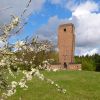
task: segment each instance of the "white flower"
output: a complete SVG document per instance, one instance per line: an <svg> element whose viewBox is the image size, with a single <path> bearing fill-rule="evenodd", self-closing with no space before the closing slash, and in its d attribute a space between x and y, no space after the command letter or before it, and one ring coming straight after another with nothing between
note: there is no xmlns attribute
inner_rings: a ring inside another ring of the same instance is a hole
<svg viewBox="0 0 100 100"><path fill-rule="evenodd" d="M17 86L17 82L13 81L10 83L12 84L12 88L15 88Z"/></svg>
<svg viewBox="0 0 100 100"><path fill-rule="evenodd" d="M30 51L34 51L34 50L31 46L30 49L29 47Z"/></svg>
<svg viewBox="0 0 100 100"><path fill-rule="evenodd" d="M58 71L58 69L53 69L54 72Z"/></svg>
<svg viewBox="0 0 100 100"><path fill-rule="evenodd" d="M23 49L26 50L27 48L27 46L23 45Z"/></svg>
<svg viewBox="0 0 100 100"><path fill-rule="evenodd" d="M32 64L32 61L30 61L30 64Z"/></svg>
<svg viewBox="0 0 100 100"><path fill-rule="evenodd" d="M34 76L37 76L37 78L40 74L38 70L36 70Z"/></svg>
<svg viewBox="0 0 100 100"><path fill-rule="evenodd" d="M19 85L21 88L27 87L25 83L27 82L25 81L21 81L20 80Z"/></svg>
<svg viewBox="0 0 100 100"><path fill-rule="evenodd" d="M23 61L23 59L21 58L18 60Z"/></svg>
<svg viewBox="0 0 100 100"><path fill-rule="evenodd" d="M28 65L28 61L24 61L26 65L27 63Z"/></svg>
<svg viewBox="0 0 100 100"><path fill-rule="evenodd" d="M54 83L54 81L51 81L52 86Z"/></svg>
<svg viewBox="0 0 100 100"><path fill-rule="evenodd" d="M13 16L12 22L13 26L17 26L19 23L19 17L15 16Z"/></svg>
<svg viewBox="0 0 100 100"><path fill-rule="evenodd" d="M33 68L31 69L33 73L37 71L35 68Z"/></svg>
<svg viewBox="0 0 100 100"><path fill-rule="evenodd" d="M5 66L6 64L7 63L1 62L0 61L0 66Z"/></svg>
<svg viewBox="0 0 100 100"><path fill-rule="evenodd" d="M42 80L44 80L44 75L42 74L38 77Z"/></svg>
<svg viewBox="0 0 100 100"><path fill-rule="evenodd" d="M66 93L66 89L64 89L61 91L65 94Z"/></svg>
<svg viewBox="0 0 100 100"><path fill-rule="evenodd" d="M28 72L26 75L27 80L32 80L32 72Z"/></svg>
<svg viewBox="0 0 100 100"><path fill-rule="evenodd" d="M58 84L55 84L56 87L59 87Z"/></svg>
<svg viewBox="0 0 100 100"><path fill-rule="evenodd" d="M25 43L24 41L17 41L15 44L15 48L18 49L19 49L26 44Z"/></svg>
<svg viewBox="0 0 100 100"><path fill-rule="evenodd" d="M7 96L11 96L16 92L15 88L14 90L12 89L10 90L8 90L6 94Z"/></svg>
<svg viewBox="0 0 100 100"><path fill-rule="evenodd" d="M15 58L15 60L18 60L18 58Z"/></svg>

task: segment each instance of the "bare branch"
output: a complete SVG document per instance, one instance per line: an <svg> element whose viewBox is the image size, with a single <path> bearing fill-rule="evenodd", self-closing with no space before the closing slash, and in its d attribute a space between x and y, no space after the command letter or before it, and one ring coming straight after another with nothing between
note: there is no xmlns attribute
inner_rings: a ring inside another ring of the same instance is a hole
<svg viewBox="0 0 100 100"><path fill-rule="evenodd" d="M13 7L5 7L7 8L0 9L0 13L1 12L5 10L11 9Z"/></svg>
<svg viewBox="0 0 100 100"><path fill-rule="evenodd" d="M22 13L21 16L22 17L27 10L30 5L32 0L29 0L28 5L27 3L26 7Z"/></svg>

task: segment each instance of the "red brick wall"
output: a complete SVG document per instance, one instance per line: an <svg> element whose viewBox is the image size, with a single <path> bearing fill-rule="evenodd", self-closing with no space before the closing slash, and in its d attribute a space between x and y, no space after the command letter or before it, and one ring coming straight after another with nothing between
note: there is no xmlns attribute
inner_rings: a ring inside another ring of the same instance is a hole
<svg viewBox="0 0 100 100"><path fill-rule="evenodd" d="M81 65L82 64L69 64L67 67L68 70L82 70Z"/></svg>
<svg viewBox="0 0 100 100"><path fill-rule="evenodd" d="M64 64L64 62L69 63L73 63L74 61L74 55L75 41L74 29L74 25L70 23L68 24L64 24L59 26L58 31L58 41L59 55L59 62L62 64ZM64 31L65 30L67 31Z"/></svg>
<svg viewBox="0 0 100 100"><path fill-rule="evenodd" d="M52 65L51 64L50 69L55 69L62 70L66 69L64 70L82 70L81 65L82 64L68 64L66 68L65 69L63 65Z"/></svg>

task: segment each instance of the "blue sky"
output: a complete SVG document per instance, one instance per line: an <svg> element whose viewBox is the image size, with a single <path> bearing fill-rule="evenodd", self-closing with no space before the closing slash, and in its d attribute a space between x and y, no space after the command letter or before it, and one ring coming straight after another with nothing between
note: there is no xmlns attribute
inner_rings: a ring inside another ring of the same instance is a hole
<svg viewBox="0 0 100 100"><path fill-rule="evenodd" d="M24 16L23 19L27 21L28 23L20 33L20 34L13 36L10 40L11 43L16 41L17 40L21 40L28 36L30 37L34 36L39 36L39 38L43 39L47 39L54 43L56 46L57 44L57 29L60 24L72 22L75 26L76 43L76 47L75 54L78 55L84 55L89 54L91 55L95 53L100 53L100 44L99 46L100 40L100 29L99 31L100 23L100 1L98 0L32 0L30 6ZM13 7L11 8L1 12L1 10L0 11L0 17L1 15L0 21L1 19L1 26L2 24L2 23L6 23L9 22L10 16L11 15L13 14L14 15L20 16L22 12L25 8L25 6L29 0L16 0L16 2L15 2L12 0L0 0L0 9L5 9L3 8L9 7ZM31 13L31 14L29 17L28 15Z"/></svg>
<svg viewBox="0 0 100 100"><path fill-rule="evenodd" d="M53 17L54 16L58 16L59 20L60 19L70 18L72 15L71 11L69 9L65 10L67 9L61 7L58 5L53 4L47 0L43 6L43 8L38 12L33 13L35 12L33 12L31 16L30 15L27 21L29 23L25 26L23 31L21 33L23 34L20 34L20 37L18 34L17 38L16 37L15 39L10 41L15 41L16 38L18 40L19 39L23 38L21 39L23 39L27 36L31 36L29 35L33 36L34 35L32 34L37 35L36 33L39 28L43 25L48 23L49 18Z"/></svg>

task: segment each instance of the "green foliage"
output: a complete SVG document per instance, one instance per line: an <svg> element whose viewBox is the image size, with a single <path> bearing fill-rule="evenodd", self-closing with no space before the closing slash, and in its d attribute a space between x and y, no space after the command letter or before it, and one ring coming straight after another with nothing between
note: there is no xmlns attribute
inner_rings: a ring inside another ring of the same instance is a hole
<svg viewBox="0 0 100 100"><path fill-rule="evenodd" d="M100 55L96 54L92 56L92 59L94 59L96 67L96 71L100 71Z"/></svg>
<svg viewBox="0 0 100 100"><path fill-rule="evenodd" d="M37 52L36 57L34 61L34 63L37 67L38 66L44 61L48 59L49 59L48 54L48 52L42 51L38 53Z"/></svg>
<svg viewBox="0 0 100 100"><path fill-rule="evenodd" d="M86 56L82 56L78 57L80 56L75 56L75 63L81 63L82 64L82 68L83 70L94 71L100 71L100 55L96 54L91 56L87 55Z"/></svg>
<svg viewBox="0 0 100 100"><path fill-rule="evenodd" d="M40 52L36 54L37 53L31 52L26 52L24 59L25 61L27 58L27 61L31 61L29 60L32 59L33 56L36 56L35 60L33 61L35 62L31 62L35 65L34 67L38 66L39 65L44 61L48 59L52 59L55 60L50 63L53 64L59 64L59 57L57 56L59 56L57 51L56 51L52 48L53 49L49 49L51 50L47 52L43 51ZM83 70L94 71L100 71L100 55L96 54L92 56L86 55L87 56L82 56L78 57L80 56L75 56L75 63L78 64L80 64L78 63L82 64L82 68ZM24 69L29 70L30 68L30 66L21 65L17 65L21 68L19 69ZM19 53L24 53L20 51L21 52L17 53L17 54L20 59L20 55L23 55Z"/></svg>
<svg viewBox="0 0 100 100"><path fill-rule="evenodd" d="M35 55L35 58L33 62L32 63L34 68L35 68L40 65L41 65L43 61L45 61L49 59L52 59L52 61L48 63L53 64L58 64L59 62L58 56L58 52L56 52L53 48L52 46L48 51L45 52L45 50L39 51L41 52L35 53L34 51L28 52L30 51L26 52L22 50L21 52L21 50L17 52L16 52L15 56L16 55L18 59L23 58L23 60L26 61L30 62L31 58L32 60ZM24 64L22 64L18 65L20 64L17 65L20 69L25 70L29 70L30 68L31 67L27 65L26 67ZM41 42L38 42L38 44L34 42L34 43L31 44L34 46L34 47L39 45ZM45 41L49 44L47 45L52 45L48 42L50 41ZM12 70L15 70L16 71L15 67L14 69L12 65ZM23 57L21 56L23 55ZM24 53L24 56L23 54Z"/></svg>
<svg viewBox="0 0 100 100"><path fill-rule="evenodd" d="M6 89L8 85L6 80L4 76L1 75L4 73L0 72L0 93L1 91Z"/></svg>
<svg viewBox="0 0 100 100"><path fill-rule="evenodd" d="M59 59L58 55L59 57L58 52L54 51L50 51L49 53L49 57L54 60L52 63L53 64L59 64Z"/></svg>
<svg viewBox="0 0 100 100"><path fill-rule="evenodd" d="M83 70L94 71L96 68L95 63L92 59L86 58L87 59L82 59L82 68Z"/></svg>

